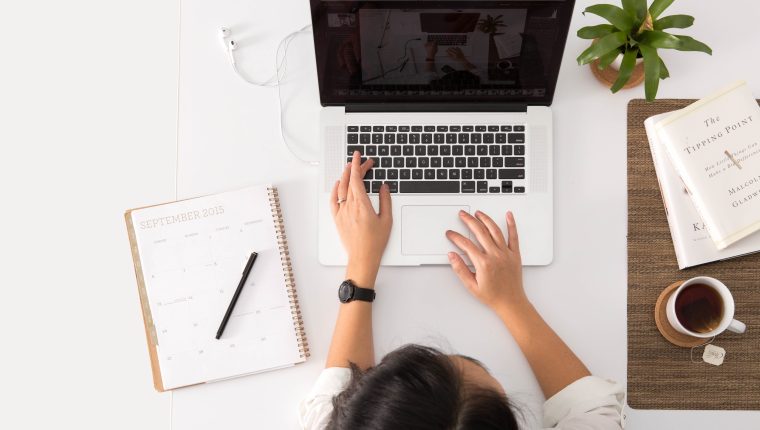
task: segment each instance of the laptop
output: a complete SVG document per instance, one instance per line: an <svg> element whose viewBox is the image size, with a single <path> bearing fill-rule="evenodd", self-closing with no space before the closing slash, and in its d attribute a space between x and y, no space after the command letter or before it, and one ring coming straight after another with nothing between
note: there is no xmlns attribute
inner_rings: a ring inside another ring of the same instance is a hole
<svg viewBox="0 0 760 430"><path fill-rule="evenodd" d="M364 177L364 186L377 209L379 187L386 182L392 191L394 227L381 264L402 266L448 264L447 253L456 249L444 236L448 228L467 234L457 212L479 210L492 216L506 232L505 212L512 210L518 223L523 265L549 265L553 258L553 165L552 102L575 0L541 1L384 1L362 2L311 0L311 6L321 108L319 137L322 157L319 191L319 261L325 265L345 265L346 257L332 220L329 201L331 189L354 150L373 160L375 167ZM427 39L438 34L439 41Z"/></svg>
<svg viewBox="0 0 760 430"><path fill-rule="evenodd" d="M466 55L471 54L469 34L474 32L480 19L480 13L476 12L467 13L459 11L447 12L431 12L419 13L421 31L426 42L436 43L440 47L444 48L453 47L458 47ZM447 55L447 49L438 49L435 56L442 57Z"/></svg>

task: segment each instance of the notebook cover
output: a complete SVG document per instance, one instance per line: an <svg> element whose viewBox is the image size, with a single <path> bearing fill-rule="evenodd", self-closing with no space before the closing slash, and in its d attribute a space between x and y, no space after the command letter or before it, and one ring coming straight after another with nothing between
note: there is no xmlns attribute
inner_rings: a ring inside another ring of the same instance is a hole
<svg viewBox="0 0 760 430"><path fill-rule="evenodd" d="M291 262L288 247L282 211L276 187L268 186L267 192L276 234L278 247L285 280L292 318L302 362L310 356L308 342L306 336ZM159 392L167 391L163 382L156 347L158 343L148 298L132 216L133 211L152 207L172 204L182 200L143 207L125 211L125 218L136 277L140 302L149 354L154 387ZM245 375L245 374L230 376L232 378ZM273 369L264 369L260 371L275 370Z"/></svg>
<svg viewBox="0 0 760 430"><path fill-rule="evenodd" d="M133 261L144 325L150 361L154 387L157 391L161 392L165 391L158 361L156 346L156 335L151 313L148 302L147 295L137 243L130 210L125 213L125 218Z"/></svg>

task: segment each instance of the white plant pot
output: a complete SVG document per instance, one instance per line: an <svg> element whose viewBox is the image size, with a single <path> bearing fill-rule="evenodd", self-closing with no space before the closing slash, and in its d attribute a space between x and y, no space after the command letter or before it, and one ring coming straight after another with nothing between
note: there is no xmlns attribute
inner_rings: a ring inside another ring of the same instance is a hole
<svg viewBox="0 0 760 430"><path fill-rule="evenodd" d="M613 69L618 70L619 70L622 64L623 55L621 52L610 65ZM643 62L643 58L638 58L637 57L636 62L637 65Z"/></svg>

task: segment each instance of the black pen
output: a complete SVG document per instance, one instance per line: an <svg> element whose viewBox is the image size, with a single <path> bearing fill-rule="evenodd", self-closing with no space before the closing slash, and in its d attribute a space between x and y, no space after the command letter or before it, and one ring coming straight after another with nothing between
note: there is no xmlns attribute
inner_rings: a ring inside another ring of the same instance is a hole
<svg viewBox="0 0 760 430"><path fill-rule="evenodd" d="M252 252L244 269L242 276L224 316L216 335L216 339L220 339L223 333L240 295L258 255L256 252Z"/></svg>

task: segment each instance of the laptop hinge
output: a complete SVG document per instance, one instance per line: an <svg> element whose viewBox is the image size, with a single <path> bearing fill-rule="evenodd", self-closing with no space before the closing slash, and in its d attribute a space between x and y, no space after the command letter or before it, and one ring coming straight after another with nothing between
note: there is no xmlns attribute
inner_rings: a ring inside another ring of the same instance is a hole
<svg viewBox="0 0 760 430"><path fill-rule="evenodd" d="M437 102L435 103L364 103L346 104L345 109L346 113L377 113L400 112L527 112L527 103L491 103L487 102L471 103L453 103Z"/></svg>

